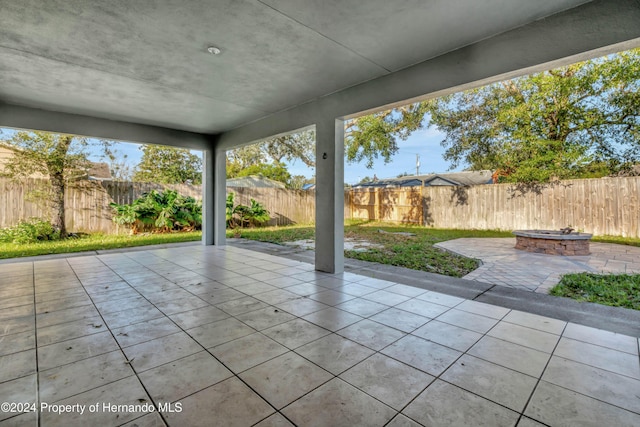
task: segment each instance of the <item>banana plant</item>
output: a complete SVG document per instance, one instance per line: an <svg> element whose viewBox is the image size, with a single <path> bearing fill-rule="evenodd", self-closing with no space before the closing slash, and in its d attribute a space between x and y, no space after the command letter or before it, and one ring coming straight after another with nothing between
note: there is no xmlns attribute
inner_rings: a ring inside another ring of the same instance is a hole
<svg viewBox="0 0 640 427"><path fill-rule="evenodd" d="M122 225L128 225L133 233L146 230L157 232L165 232L185 230L194 230L202 225L202 204L192 197L183 197L173 190L167 190L163 192L153 190L144 194L129 205L124 205L113 203L109 204L114 211L113 222Z"/></svg>

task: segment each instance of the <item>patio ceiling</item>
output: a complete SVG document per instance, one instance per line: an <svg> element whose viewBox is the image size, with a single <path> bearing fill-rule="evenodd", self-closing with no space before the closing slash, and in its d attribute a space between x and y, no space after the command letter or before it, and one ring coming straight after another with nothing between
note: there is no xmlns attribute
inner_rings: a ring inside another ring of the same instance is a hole
<svg viewBox="0 0 640 427"><path fill-rule="evenodd" d="M205 134L218 134L353 86L389 75L421 62L589 2L582 0L413 0L323 1L301 0L223 0L107 2L100 0L0 0L0 103ZM223 53L214 56L205 50L211 45L219 47ZM611 5L638 5L628 1L609 1Z"/></svg>

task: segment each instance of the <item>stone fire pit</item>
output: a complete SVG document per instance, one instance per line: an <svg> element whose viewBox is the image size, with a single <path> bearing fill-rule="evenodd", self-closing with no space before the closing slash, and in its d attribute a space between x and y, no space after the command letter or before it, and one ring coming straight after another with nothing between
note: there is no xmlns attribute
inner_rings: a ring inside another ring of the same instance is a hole
<svg viewBox="0 0 640 427"><path fill-rule="evenodd" d="M555 255L587 255L590 253L589 244L592 234L573 232L567 233L560 230L517 230L512 233L516 236L516 244L515 248L531 252Z"/></svg>

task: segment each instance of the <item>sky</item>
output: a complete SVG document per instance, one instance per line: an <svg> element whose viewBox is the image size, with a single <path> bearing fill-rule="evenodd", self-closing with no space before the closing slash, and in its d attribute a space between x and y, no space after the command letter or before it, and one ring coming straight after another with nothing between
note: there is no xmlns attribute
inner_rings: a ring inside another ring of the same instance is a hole
<svg viewBox="0 0 640 427"><path fill-rule="evenodd" d="M428 128L416 131L405 141L399 140L399 152L390 161L387 165L382 159L378 159L374 164L372 169L367 169L364 163L345 163L345 182L349 184L356 184L366 177L371 177L375 174L379 179L388 178L393 178L405 172L411 175L416 173L416 154L420 155L420 174L435 172L446 172L449 168L449 163L443 159L444 148L439 144L444 138L444 134L435 128ZM137 144L118 144L118 150L123 154L127 154L132 166L138 163L142 154ZM309 178L316 172L300 161L287 164L290 175L303 175Z"/></svg>
<svg viewBox="0 0 640 427"><path fill-rule="evenodd" d="M440 144L445 135L434 128L425 128L414 132L406 141L398 140L399 151L387 165L381 158L376 161L372 169L367 169L363 163L345 163L345 182L349 184L356 184L366 177L371 177L375 174L379 179L396 177L400 174L407 173L413 175L416 171L416 154L420 155L420 174L435 172L446 172L449 167L448 162L444 161L442 157L444 150ZM142 156L141 144L120 142L113 145L117 155L122 156L126 155L128 164L133 167L140 162ZM307 177L312 177L316 171L309 168L300 161L288 164L288 169L291 175L303 175ZM104 161L98 149L92 149L90 153L90 160L98 162ZM10 138L14 130L3 128L0 138ZM192 151L199 155L199 151Z"/></svg>
<svg viewBox="0 0 640 427"><path fill-rule="evenodd" d="M435 128L426 128L414 132L406 141L398 140L399 150L387 165L381 158L375 162L372 169L367 169L364 163L356 164L345 163L345 182L349 184L356 184L366 177L371 177L375 174L379 179L388 178L394 178L406 172L410 175L416 175L416 153L420 158L420 175L435 172L447 172L450 166L443 158L444 149L440 144L446 135Z"/></svg>
<svg viewBox="0 0 640 427"><path fill-rule="evenodd" d="M450 164L443 159L444 148L440 144L446 135L435 128L426 128L414 132L406 141L398 140L399 150L389 163L385 164L383 159L378 159L370 170L363 163L345 163L344 177L347 184L357 184L365 177L373 178L374 173L379 179L388 178L394 178L401 174L407 173L413 176L416 172L416 153L420 158L420 175L435 172L448 172ZM310 178L315 172L299 161L288 165L289 172L293 175L303 175ZM460 167L452 170L458 171L462 169Z"/></svg>

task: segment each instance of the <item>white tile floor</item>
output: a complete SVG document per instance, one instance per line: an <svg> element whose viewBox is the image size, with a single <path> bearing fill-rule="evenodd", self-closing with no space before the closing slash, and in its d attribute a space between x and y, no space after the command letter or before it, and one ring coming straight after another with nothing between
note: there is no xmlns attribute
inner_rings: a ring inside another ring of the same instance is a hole
<svg viewBox="0 0 640 427"><path fill-rule="evenodd" d="M640 363L636 338L354 274L332 275L315 272L312 265L234 247L191 247L175 248L0 265L0 402L47 404L87 405L82 415L75 409L70 413L0 411L0 426L70 426L74 425L203 426L434 426L485 425L489 426L592 425L640 426ZM103 404L135 406L108 409ZM100 406L89 414L92 403Z"/></svg>

